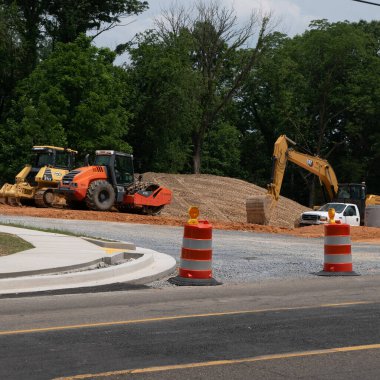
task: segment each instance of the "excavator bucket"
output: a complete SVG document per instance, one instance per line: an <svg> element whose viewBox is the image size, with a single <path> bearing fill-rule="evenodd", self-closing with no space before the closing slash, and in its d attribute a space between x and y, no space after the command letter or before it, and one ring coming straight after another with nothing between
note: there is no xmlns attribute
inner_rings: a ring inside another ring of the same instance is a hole
<svg viewBox="0 0 380 380"><path fill-rule="evenodd" d="M258 196L247 198L246 202L247 222L249 223L263 225L268 225L270 220L271 215L273 208L273 200L272 196L268 195L261 195L263 196Z"/></svg>

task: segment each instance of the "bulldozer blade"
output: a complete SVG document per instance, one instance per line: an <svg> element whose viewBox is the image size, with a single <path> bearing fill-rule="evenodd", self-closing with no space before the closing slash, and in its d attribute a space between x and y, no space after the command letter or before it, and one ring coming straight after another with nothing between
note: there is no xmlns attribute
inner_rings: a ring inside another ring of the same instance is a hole
<svg viewBox="0 0 380 380"><path fill-rule="evenodd" d="M246 202L247 222L250 223L262 225L268 225L270 220L271 215L273 206L273 201L271 196L266 195L264 196L259 196L248 198Z"/></svg>
<svg viewBox="0 0 380 380"><path fill-rule="evenodd" d="M11 206L19 207L22 206L22 205L19 198L11 197L7 197L6 200L7 204Z"/></svg>

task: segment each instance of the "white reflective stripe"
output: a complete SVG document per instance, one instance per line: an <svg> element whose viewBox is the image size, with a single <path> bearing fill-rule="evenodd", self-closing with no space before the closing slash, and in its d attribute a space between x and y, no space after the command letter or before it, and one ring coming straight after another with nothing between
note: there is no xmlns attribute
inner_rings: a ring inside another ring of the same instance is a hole
<svg viewBox="0 0 380 380"><path fill-rule="evenodd" d="M324 262L326 263L330 263L334 264L339 263L351 263L352 261L352 255L350 254L325 254L324 257Z"/></svg>
<svg viewBox="0 0 380 380"><path fill-rule="evenodd" d="M351 241L350 236L325 236L324 240L324 244L327 245L347 245L351 244Z"/></svg>
<svg viewBox="0 0 380 380"><path fill-rule="evenodd" d="M211 260L204 261L200 260L189 260L181 259L180 262L180 268L184 269L193 270L211 270L212 266Z"/></svg>
<svg viewBox="0 0 380 380"><path fill-rule="evenodd" d="M182 248L193 249L212 249L212 240L210 239L197 239L183 238Z"/></svg>

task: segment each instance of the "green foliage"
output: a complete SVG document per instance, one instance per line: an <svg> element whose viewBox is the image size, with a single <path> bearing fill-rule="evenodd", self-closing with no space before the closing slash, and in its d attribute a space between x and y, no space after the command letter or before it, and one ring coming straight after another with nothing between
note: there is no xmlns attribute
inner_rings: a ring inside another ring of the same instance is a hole
<svg viewBox="0 0 380 380"><path fill-rule="evenodd" d="M114 25L120 22L122 18L132 14L136 15L144 11L148 6L147 1L133 0L94 0L90 1L84 0L54 0L46 2L46 11L49 16L43 20L43 24L48 33L54 41L65 42L72 42L81 34L89 30L99 32L104 24Z"/></svg>
<svg viewBox="0 0 380 380"><path fill-rule="evenodd" d="M325 20L314 20L306 32L292 38L280 33L265 34L268 19L263 19L256 49L244 48L248 37L254 34L253 23L240 29L236 28L234 14L215 3L197 3L193 13L182 9L164 14L155 31L147 31L138 37L137 43L127 42L116 49L117 54L127 50L130 54L129 64L123 68L113 66L115 52L94 47L84 33L100 33L131 14L138 14L147 8L147 2L139 0L76 1L48 0L25 1L19 0L0 0L0 160L1 180L11 180L28 159L31 146L38 144L69 146L84 153L103 148L134 152L137 162L137 171L203 172L244 178L263 186L270 181L273 144L279 135L286 134L309 152L327 158L336 172L340 182L366 181L370 192L380 194L380 107L380 22L332 23ZM282 193L306 204L312 204L316 185L315 178L294 165L288 165Z"/></svg>
<svg viewBox="0 0 380 380"><path fill-rule="evenodd" d="M234 11L223 8L216 3L205 4L199 1L194 8L194 12L179 8L165 13L156 31L143 35L138 42L137 47L130 49L132 63L130 70L135 79L134 84L136 88L136 103L143 106L135 111L137 132L132 138L133 146L146 145L145 136L152 142L152 138L161 144L154 144L155 152L143 147L135 149L154 167L165 168L169 171L175 170L188 171L191 166L194 173L200 173L205 138L213 135L211 130L226 122L224 113L241 87L250 70L254 67L262 49L267 19L263 18L261 22L258 41L255 49L249 49L241 53L240 49L256 31L253 17L242 29L237 27ZM216 161L208 157L207 170L221 172L223 166L220 159ZM170 154L174 153L177 164L173 166L171 157L165 157L166 153ZM154 120L150 119L148 112L154 113ZM225 163L225 169L230 168L230 163ZM188 160L190 150L192 163ZM159 162L166 160L163 166ZM162 148L170 145L170 149ZM126 46L120 46L121 51Z"/></svg>
<svg viewBox="0 0 380 380"><path fill-rule="evenodd" d="M68 146L81 152L92 152L96 149L116 149L130 153L131 148L125 140L128 129L129 113L124 109L128 93L126 85L126 74L123 69L112 65L114 54L107 49L99 49L91 45L89 38L81 37L74 43L60 44L52 54L34 70L32 74L20 84L17 91L18 97L14 103L7 121L7 129L0 132L0 144L4 150L0 151L2 171L8 178L15 174L14 165L22 166L32 146L40 144Z"/></svg>
<svg viewBox="0 0 380 380"><path fill-rule="evenodd" d="M239 176L241 173L240 167L241 135L237 129L227 123L223 123L210 130L209 130L205 139L203 157L203 172L217 175L235 177Z"/></svg>
<svg viewBox="0 0 380 380"><path fill-rule="evenodd" d="M7 8L0 4L0 124L4 121L5 115L9 107L16 83L22 78L22 60L24 52L20 40L20 36L17 30L17 13L14 7Z"/></svg>
<svg viewBox="0 0 380 380"><path fill-rule="evenodd" d="M367 23L353 24L346 22L331 24L324 20L312 22L310 31L291 39L276 35L272 35L271 46L258 69L246 84L241 104L242 114L242 127L252 131L259 131L267 143L269 151L278 135L285 133L310 152L327 158L334 168L340 182L350 182L366 180L373 187L375 175L378 169L373 165L375 155L373 149L377 150L375 142L378 125L375 120L378 115L379 87L379 42L378 27L370 27ZM312 177L294 167L290 167L284 179L284 195L298 197L307 184L305 194L314 195Z"/></svg>
<svg viewBox="0 0 380 380"><path fill-rule="evenodd" d="M186 33L173 40L168 44L159 40L155 33L151 32L141 36L137 47L130 49L132 64L128 69L130 76L130 85L134 90L130 103L135 116L130 131L129 140L134 148L135 156L141 159L141 171L148 170L174 172L189 170L188 164L191 151L191 133L199 121L198 105L195 98L198 90L197 78L191 67L187 52L191 40Z"/></svg>
<svg viewBox="0 0 380 380"><path fill-rule="evenodd" d="M126 17L133 14L137 15L146 9L148 5L146 1L136 0L99 0L95 1L79 0L35 0L31 1L17 0L0 0L0 73L1 77L0 88L0 123L2 108L7 109L8 104L4 104L4 97L9 100L16 83L30 74L39 62L49 54L58 42L74 42L78 36L91 30L97 35L113 27Z"/></svg>

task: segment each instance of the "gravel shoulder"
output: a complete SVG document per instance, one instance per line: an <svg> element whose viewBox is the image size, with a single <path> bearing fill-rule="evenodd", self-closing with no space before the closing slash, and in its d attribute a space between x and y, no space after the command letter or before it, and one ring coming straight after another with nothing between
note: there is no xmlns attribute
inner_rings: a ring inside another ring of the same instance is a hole
<svg viewBox="0 0 380 380"><path fill-rule="evenodd" d="M187 221L188 217L174 217L163 214L158 216L149 216L121 213L116 211L112 212L101 212L82 210L70 210L57 208L43 209L28 206L18 207L14 207L0 204L0 215L23 216L69 220L85 220L141 224L168 226L182 226ZM322 237L324 233L323 226L313 226L298 228L292 228L256 225L242 222L234 222L222 221L210 218L209 220L215 229L226 230L289 235L307 238L311 238ZM367 242L376 244L380 244L380 228L368 227L351 227L351 234L352 241L359 242Z"/></svg>
<svg viewBox="0 0 380 380"><path fill-rule="evenodd" d="M34 217L73 220L88 220L170 226L182 226L188 219L187 212L190 206L198 206L200 210L200 218L205 219L212 223L215 229L289 235L310 238L323 236L323 226L314 226L299 228L295 228L301 213L309 209L288 198L280 197L270 221L270 225L266 226L250 224L246 223L246 210L245 203L247 198L265 194L267 190L254 184L238 179L205 174L173 174L148 172L143 174L144 181L157 183L172 190L173 194L173 200L171 204L165 207L159 216L150 216L122 213L115 209L111 212L100 212L85 210L71 210L63 208L50 208L44 209L28 206L16 207L0 204L0 215L29 216ZM366 227L352 227L351 232L353 241L371 242L380 243L380 228Z"/></svg>

